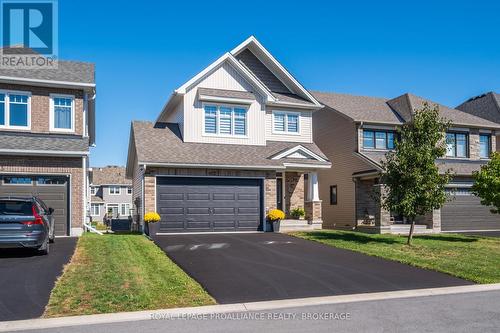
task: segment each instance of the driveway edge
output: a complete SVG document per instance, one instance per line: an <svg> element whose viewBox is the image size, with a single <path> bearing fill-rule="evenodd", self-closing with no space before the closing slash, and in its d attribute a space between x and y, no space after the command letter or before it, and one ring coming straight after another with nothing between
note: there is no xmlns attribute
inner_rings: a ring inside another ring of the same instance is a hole
<svg viewBox="0 0 500 333"><path fill-rule="evenodd" d="M453 287L433 288L371 293L291 299L221 305L153 310L77 316L54 318L24 320L0 322L0 332L8 332L24 330L43 329L72 326L89 325L157 319L179 316L187 314L197 315L219 313L248 312L321 305L348 303L369 301L444 295L500 290L500 283L492 284L473 285Z"/></svg>

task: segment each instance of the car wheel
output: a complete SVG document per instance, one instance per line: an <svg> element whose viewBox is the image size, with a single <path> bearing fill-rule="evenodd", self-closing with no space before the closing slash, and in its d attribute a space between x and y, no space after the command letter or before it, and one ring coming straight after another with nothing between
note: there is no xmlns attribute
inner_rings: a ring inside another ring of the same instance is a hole
<svg viewBox="0 0 500 333"><path fill-rule="evenodd" d="M38 253L42 255L46 255L49 254L50 250L49 240L46 240L42 246L38 249Z"/></svg>

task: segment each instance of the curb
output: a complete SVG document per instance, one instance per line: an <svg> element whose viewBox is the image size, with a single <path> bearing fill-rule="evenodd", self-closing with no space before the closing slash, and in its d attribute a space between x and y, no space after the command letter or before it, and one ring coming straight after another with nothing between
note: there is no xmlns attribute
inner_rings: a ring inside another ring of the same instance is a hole
<svg viewBox="0 0 500 333"><path fill-rule="evenodd" d="M466 286L420 289L346 295L266 301L220 305L215 305L196 307L165 309L145 311L115 313L41 319L36 319L0 322L0 332L8 332L24 330L42 329L75 326L150 320L154 317L161 318L168 316L179 316L187 314L198 315L206 314L244 312L272 310L287 308L347 303L382 300L456 294L480 292L500 290L500 283L495 284L471 285Z"/></svg>

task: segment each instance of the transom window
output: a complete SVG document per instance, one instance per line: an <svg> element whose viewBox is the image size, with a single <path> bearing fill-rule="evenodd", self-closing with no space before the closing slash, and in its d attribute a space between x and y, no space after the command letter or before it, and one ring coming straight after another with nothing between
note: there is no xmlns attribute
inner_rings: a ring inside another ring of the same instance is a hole
<svg viewBox="0 0 500 333"><path fill-rule="evenodd" d="M29 129L30 125L30 97L29 93L1 92L0 95L0 127L22 129Z"/></svg>
<svg viewBox="0 0 500 333"><path fill-rule="evenodd" d="M468 134L464 133L448 132L446 135L446 144L447 148L446 155L448 157L468 157L468 140L469 142Z"/></svg>
<svg viewBox="0 0 500 333"><path fill-rule="evenodd" d="M489 158L491 154L491 135L487 134L480 134L480 158Z"/></svg>
<svg viewBox="0 0 500 333"><path fill-rule="evenodd" d="M369 130L363 129L363 148L368 149L375 149L390 150L395 148L394 140L395 140L395 131L373 130Z"/></svg>
<svg viewBox="0 0 500 333"><path fill-rule="evenodd" d="M299 133L300 117L299 113L293 112L284 112L278 111L280 112L273 112L273 128L274 132L279 133Z"/></svg>
<svg viewBox="0 0 500 333"><path fill-rule="evenodd" d="M4 184L17 185L31 185L32 183L32 178L30 177L17 177L13 176L15 177L3 177L3 182Z"/></svg>
<svg viewBox="0 0 500 333"><path fill-rule="evenodd" d="M241 107L237 107L221 105L204 105L204 133L207 134L219 135L236 136L245 136L247 133L247 109Z"/></svg>
<svg viewBox="0 0 500 333"><path fill-rule="evenodd" d="M74 96L55 95L51 95L51 120L50 129L54 131L59 131L74 132Z"/></svg>
<svg viewBox="0 0 500 333"><path fill-rule="evenodd" d="M119 195L120 193L120 186L110 186L109 189L109 194L114 195Z"/></svg>

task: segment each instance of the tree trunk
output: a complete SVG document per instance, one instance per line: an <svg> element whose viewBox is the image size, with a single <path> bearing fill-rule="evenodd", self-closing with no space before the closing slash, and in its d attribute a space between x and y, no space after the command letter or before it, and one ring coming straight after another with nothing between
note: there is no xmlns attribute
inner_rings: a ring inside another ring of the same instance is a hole
<svg viewBox="0 0 500 333"><path fill-rule="evenodd" d="M415 220L413 217L411 220L411 225L410 230L408 235L407 244L408 245L410 246L411 245L414 229L415 224Z"/></svg>

